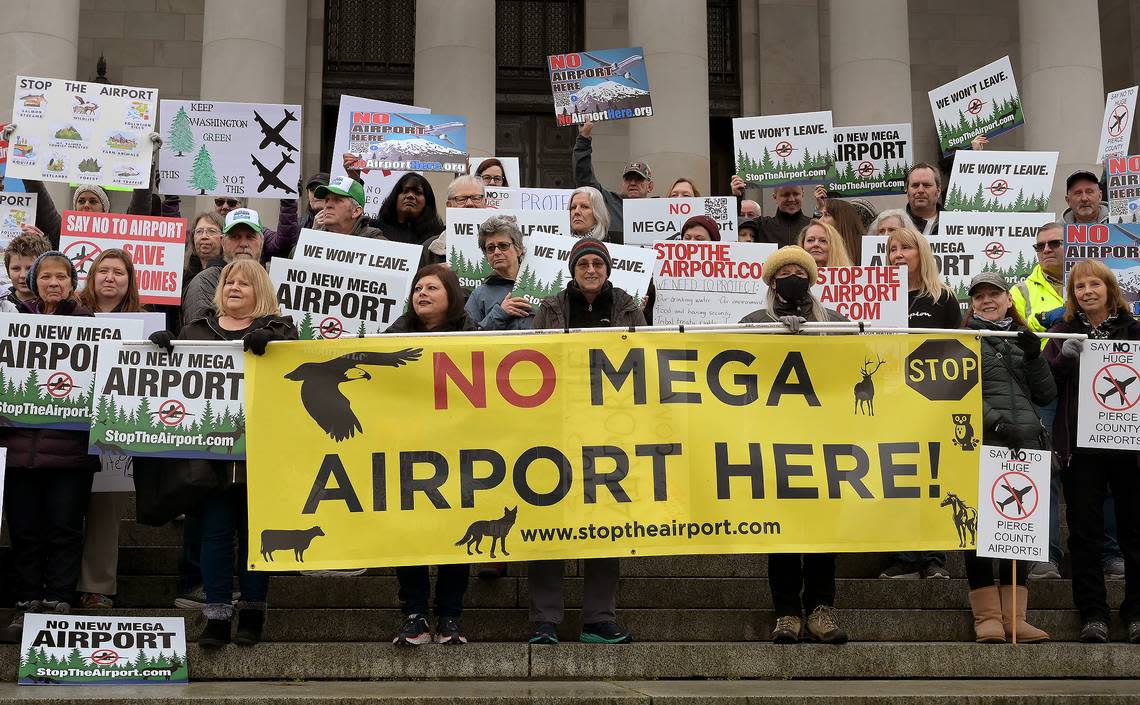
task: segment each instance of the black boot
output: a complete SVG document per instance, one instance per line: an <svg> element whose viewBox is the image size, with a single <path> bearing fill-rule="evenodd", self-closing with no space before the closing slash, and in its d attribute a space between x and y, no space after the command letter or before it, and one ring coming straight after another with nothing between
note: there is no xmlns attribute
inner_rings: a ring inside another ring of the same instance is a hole
<svg viewBox="0 0 1140 705"><path fill-rule="evenodd" d="M200 648L207 649L212 649L219 648L231 642L231 627L232 623L231 619L208 619L205 627L201 633L197 641Z"/></svg>
<svg viewBox="0 0 1140 705"><path fill-rule="evenodd" d="M264 609L238 609L237 614L237 630L234 642L240 646L252 646L259 643L262 639L266 613Z"/></svg>

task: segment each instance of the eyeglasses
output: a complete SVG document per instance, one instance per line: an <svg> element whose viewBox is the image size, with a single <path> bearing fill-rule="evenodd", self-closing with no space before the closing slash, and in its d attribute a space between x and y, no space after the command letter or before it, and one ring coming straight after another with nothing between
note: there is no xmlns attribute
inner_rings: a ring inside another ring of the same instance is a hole
<svg viewBox="0 0 1140 705"><path fill-rule="evenodd" d="M503 185L505 182L505 177L493 175L484 174L480 177L485 184L490 185Z"/></svg>
<svg viewBox="0 0 1140 705"><path fill-rule="evenodd" d="M1062 244L1062 240L1058 239L1035 243L1033 246L1034 250L1039 253L1047 249L1056 249L1060 248Z"/></svg>
<svg viewBox="0 0 1140 705"><path fill-rule="evenodd" d="M484 251L489 254L498 251L505 252L513 247L513 243L492 243L485 246Z"/></svg>
<svg viewBox="0 0 1140 705"><path fill-rule="evenodd" d="M450 202L457 203L482 203L485 199L485 195L470 195L468 196L454 196L449 199Z"/></svg>
<svg viewBox="0 0 1140 705"><path fill-rule="evenodd" d="M214 203L216 207L221 207L226 204L232 208L236 208L240 205L240 201L236 199L219 198L215 198Z"/></svg>
<svg viewBox="0 0 1140 705"><path fill-rule="evenodd" d="M596 261L591 261L579 260L575 265L575 269L581 269L586 270L593 269L602 270L606 268L605 262L600 260Z"/></svg>
<svg viewBox="0 0 1140 705"><path fill-rule="evenodd" d="M198 228L193 231L193 235L197 236L200 235L221 235L221 230L214 228Z"/></svg>

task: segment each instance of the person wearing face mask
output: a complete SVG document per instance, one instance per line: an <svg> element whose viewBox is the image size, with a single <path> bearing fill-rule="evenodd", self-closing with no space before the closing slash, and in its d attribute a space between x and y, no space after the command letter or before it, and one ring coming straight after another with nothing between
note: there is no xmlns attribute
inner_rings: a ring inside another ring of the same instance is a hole
<svg viewBox="0 0 1140 705"><path fill-rule="evenodd" d="M257 211L245 208L240 208L228 212L222 230L222 261L216 260L196 276L186 287L182 302L182 320L188 323L204 316L211 310L223 265L238 259L252 259L260 263L264 242L262 226Z"/></svg>
<svg viewBox="0 0 1140 705"><path fill-rule="evenodd" d="M1128 642L1140 644L1140 514L1133 510L1140 502L1140 475L1137 467L1138 451L1082 448L1077 446L1077 422L1081 393L1079 389L1080 356L1086 344L1079 339L1050 340L1043 351L1053 371L1059 392L1053 429L1054 447L1061 466L1069 532L1069 547L1072 558L1072 595L1081 618L1080 642L1102 643L1108 640L1109 612L1101 557L1105 540L1104 499L1110 488L1117 507L1130 509L1117 513L1117 536L1125 564L1124 599L1119 609ZM1087 260L1075 263L1067 274L1064 319L1049 330L1056 333L1082 333L1094 340L1140 340L1140 324L1130 312L1115 274L1101 261Z"/></svg>
<svg viewBox="0 0 1140 705"><path fill-rule="evenodd" d="M798 245L808 252L819 267L852 267L843 239L833 226L816 219L812 219L809 225L800 232Z"/></svg>
<svg viewBox="0 0 1140 705"><path fill-rule="evenodd" d="M17 601L13 620L0 636L5 642L20 643L25 613L68 614L73 603L82 560L85 516L93 477L99 461L87 453L88 437L87 431L66 431L44 428L16 428L1 426L0 446L7 449L6 473L4 479L4 506L11 545L7 585ZM32 296L18 304L19 313L58 316L93 316L92 312L81 304L75 294L77 274L71 260L60 251L48 251L36 258L26 277Z"/></svg>
<svg viewBox="0 0 1140 705"><path fill-rule="evenodd" d="M622 189L620 194L606 189L600 182L594 172L592 161L592 135L593 123L588 121L579 126L578 135L573 146L572 157L575 187L591 187L597 190L604 200L605 209L608 214L608 241L619 244L624 243L623 224L624 199L647 198L652 194L654 186L652 171L648 164L640 161L634 161L628 164L622 172ZM594 208L598 213L602 209Z"/></svg>
<svg viewBox="0 0 1140 705"><path fill-rule="evenodd" d="M847 634L837 623L833 605L836 591L834 554L796 554L774 553L768 557L768 579L777 620L772 635L773 642L781 644L796 643L802 639L840 645L847 641ZM839 322L848 320L836 311L824 308L810 290L817 277L817 264L810 254L799 246L791 245L779 249L765 261L762 275L768 290L766 306L741 318L741 323L783 323L790 333L797 334L805 322Z"/></svg>
<svg viewBox="0 0 1140 705"><path fill-rule="evenodd" d="M592 186L583 186L575 189L571 194L569 205L571 234L575 237L585 237L601 240L606 240L609 233L609 220L610 214L606 206L602 192Z"/></svg>
<svg viewBox="0 0 1140 705"><path fill-rule="evenodd" d="M981 433L984 445L1048 451L1050 447L1049 433L1036 409L1049 403L1056 397L1057 389L1047 361L1041 354L1041 340L1025 326L1013 305L1006 280L997 273L983 272L972 278L969 289L970 304L965 323L966 328L982 331L1018 332L1017 338L986 336L980 338L982 401ZM970 601L974 619L976 641L980 643L1003 643L1012 636L1014 623L1018 641L1029 643L1048 641L1049 634L1025 622L1028 594L1026 586L1027 571L1019 571L1014 585L1012 561L980 558L971 550L964 556ZM998 567L999 585L994 584L994 563Z"/></svg>
<svg viewBox="0 0 1140 705"><path fill-rule="evenodd" d="M51 249L50 243L42 235L35 233L23 233L10 241L4 253L4 264L7 275L12 284L12 289L3 297L0 312L16 312L18 304L33 297L26 277L32 265L39 256Z"/></svg>
<svg viewBox="0 0 1140 705"><path fill-rule="evenodd" d="M533 323L534 313L532 305L523 297L512 296L511 292L515 285L524 251L521 232L513 216L492 216L479 227L477 238L480 249L484 252L493 271L469 296L464 309L481 330L512 330L529 329Z"/></svg>

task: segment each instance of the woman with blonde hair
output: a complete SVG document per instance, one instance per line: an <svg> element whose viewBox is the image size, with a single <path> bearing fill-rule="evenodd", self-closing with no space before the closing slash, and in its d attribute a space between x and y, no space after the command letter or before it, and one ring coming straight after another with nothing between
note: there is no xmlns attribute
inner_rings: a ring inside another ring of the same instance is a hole
<svg viewBox="0 0 1140 705"><path fill-rule="evenodd" d="M797 244L811 255L818 267L850 267L852 263L845 245L844 239L834 227L818 219L812 219L807 226L800 231Z"/></svg>

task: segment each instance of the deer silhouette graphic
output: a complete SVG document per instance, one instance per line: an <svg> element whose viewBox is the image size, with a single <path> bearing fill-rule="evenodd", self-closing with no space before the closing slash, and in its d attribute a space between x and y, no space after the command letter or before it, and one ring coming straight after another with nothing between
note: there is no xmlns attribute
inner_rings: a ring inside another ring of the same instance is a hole
<svg viewBox="0 0 1140 705"><path fill-rule="evenodd" d="M862 380L857 383L854 388L855 406L855 413L859 414L861 410L865 415L874 416L874 400L875 392L872 377L885 362L876 355L878 362L873 370L867 371L871 363L868 359L861 368Z"/></svg>
<svg viewBox="0 0 1140 705"><path fill-rule="evenodd" d="M940 507L952 507L954 513L953 520L960 539L960 548L967 547L966 538L968 532L970 536L970 545L976 544L977 510L968 506L956 494L948 493L941 503Z"/></svg>
<svg viewBox="0 0 1140 705"><path fill-rule="evenodd" d="M227 454L232 454L237 441L245 433L245 425L239 422L235 424L234 430L226 432L209 432L204 435L208 439L217 439L228 438L233 440L227 447Z"/></svg>

